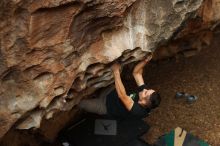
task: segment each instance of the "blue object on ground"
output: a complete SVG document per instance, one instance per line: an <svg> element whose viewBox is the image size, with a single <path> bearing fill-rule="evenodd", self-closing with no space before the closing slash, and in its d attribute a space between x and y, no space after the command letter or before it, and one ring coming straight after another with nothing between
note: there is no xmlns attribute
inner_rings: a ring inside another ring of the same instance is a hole
<svg viewBox="0 0 220 146"><path fill-rule="evenodd" d="M190 103L191 103L195 102L198 98L199 97L192 95L190 95L185 98L187 98L187 102Z"/></svg>
<svg viewBox="0 0 220 146"><path fill-rule="evenodd" d="M176 92L175 98L178 99L185 97L184 95L186 94L183 92Z"/></svg>
<svg viewBox="0 0 220 146"><path fill-rule="evenodd" d="M191 103L195 102L198 98L197 96L191 95L187 93L181 92L176 92L175 98L178 99L180 99L185 98L187 102L187 103Z"/></svg>

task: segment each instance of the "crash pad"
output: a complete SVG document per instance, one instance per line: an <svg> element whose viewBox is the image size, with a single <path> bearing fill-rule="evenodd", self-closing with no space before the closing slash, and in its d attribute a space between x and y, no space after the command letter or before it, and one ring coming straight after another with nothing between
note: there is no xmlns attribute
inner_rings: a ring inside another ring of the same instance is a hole
<svg viewBox="0 0 220 146"><path fill-rule="evenodd" d="M116 135L103 135L95 133L95 121L97 121L97 117L93 118L87 117L81 122L75 126L72 127L62 133L62 140L66 141L67 142L73 146L127 146L130 144L134 144L131 146L151 146L146 143L139 140L139 137L145 133L149 130L149 125L146 124L143 120L139 119L119 120L111 119L109 120L115 120L117 124L117 130ZM108 121L109 119L100 119L100 117L99 116L99 121L101 120Z"/></svg>
<svg viewBox="0 0 220 146"><path fill-rule="evenodd" d="M164 136L159 137L159 138L155 144L155 146L165 146L163 145L170 146L209 146L209 144L195 136L190 133L187 133L186 131L179 127L176 127L178 128L172 130L168 133L163 135Z"/></svg>

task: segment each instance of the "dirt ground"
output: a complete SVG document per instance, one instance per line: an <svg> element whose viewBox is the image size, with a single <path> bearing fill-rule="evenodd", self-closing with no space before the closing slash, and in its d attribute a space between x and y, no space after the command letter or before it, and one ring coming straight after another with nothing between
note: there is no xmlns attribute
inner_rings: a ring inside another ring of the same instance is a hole
<svg viewBox="0 0 220 146"><path fill-rule="evenodd" d="M150 142L154 140L157 137L169 131L174 128L178 127L182 127L187 131L203 139L213 146L220 146L220 35L217 35L211 44L211 46L203 48L201 52L194 56L187 58L178 60L172 59L168 61L161 61L158 63L152 63L148 65L145 69L144 74L145 82L149 84L151 88L158 90L160 93L162 98L162 102L159 108L154 111L150 116L145 119L148 124L152 127L148 134L143 137ZM185 100L178 100L173 97L177 91L182 91L194 95L198 96L199 98L196 102L192 104L188 104ZM127 77L124 82L129 82ZM133 81L131 86L134 85Z"/></svg>

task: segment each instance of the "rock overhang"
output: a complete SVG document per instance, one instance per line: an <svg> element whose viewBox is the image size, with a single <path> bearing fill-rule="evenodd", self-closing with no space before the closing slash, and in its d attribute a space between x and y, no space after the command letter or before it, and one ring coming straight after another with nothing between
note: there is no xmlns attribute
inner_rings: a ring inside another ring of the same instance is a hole
<svg viewBox="0 0 220 146"><path fill-rule="evenodd" d="M2 1L1 5L2 11L1 15L7 18L1 24L2 31L1 32L1 53L0 51L1 62L0 67L1 87L0 91L1 95L0 112L2 122L0 129L1 137L18 120L22 118L22 122L16 123L19 129L39 128L42 118L49 119L53 117L53 112L69 110L75 106L81 99L89 95L99 88L106 86L112 82L112 75L109 66L113 61L118 60L123 64L127 64L141 59L149 52L153 52L160 44L168 41L180 27L184 23L191 17L195 16L195 12L202 4L203 0L183 0L179 1L175 0L162 0L152 1L148 0L110 1L82 1L67 0L29 1L22 0L18 1ZM214 19L217 20L216 14ZM8 14L4 15L6 11Z"/></svg>

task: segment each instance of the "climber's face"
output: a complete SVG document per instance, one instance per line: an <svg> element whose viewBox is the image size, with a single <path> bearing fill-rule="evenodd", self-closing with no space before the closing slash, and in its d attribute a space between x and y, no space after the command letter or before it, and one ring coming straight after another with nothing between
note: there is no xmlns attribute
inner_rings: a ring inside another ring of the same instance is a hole
<svg viewBox="0 0 220 146"><path fill-rule="evenodd" d="M140 92L139 93L139 98L138 102L141 106L145 107L149 107L151 103L150 102L150 96L153 95L151 94L155 92L155 91L151 89L147 90L148 89L144 89Z"/></svg>

